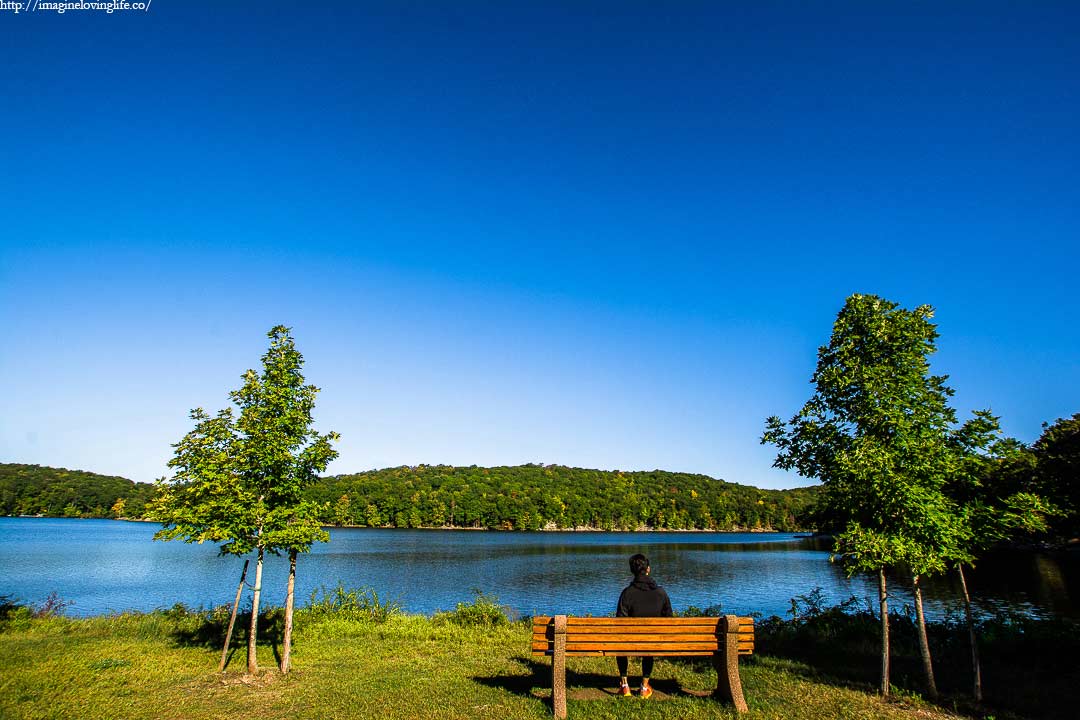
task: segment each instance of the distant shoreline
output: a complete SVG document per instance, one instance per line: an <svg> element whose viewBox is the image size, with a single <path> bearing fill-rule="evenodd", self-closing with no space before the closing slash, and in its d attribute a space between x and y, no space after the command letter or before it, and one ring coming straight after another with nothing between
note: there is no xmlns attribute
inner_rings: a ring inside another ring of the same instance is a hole
<svg viewBox="0 0 1080 720"><path fill-rule="evenodd" d="M804 530L785 531L772 528L735 528L723 530L719 529L684 528L656 528L644 526L628 529L608 529L585 526L580 526L569 528L547 527L525 530L483 527L446 525L440 526L421 526L413 528L404 528L392 526L342 525L324 525L323 529L400 530L450 531L490 532L507 533L530 532L557 533L563 532L584 533L703 533L776 534L780 533L797 535L801 538L809 538L818 537L812 531ZM141 523L152 523L157 521L142 518L107 518L103 517L89 518L40 515L12 515L3 517L26 519L98 520Z"/></svg>
<svg viewBox="0 0 1080 720"><path fill-rule="evenodd" d="M567 532L590 533L741 533L753 533L758 534L779 533L802 534L806 537L813 537L805 531L786 531L769 528L758 528L750 529L736 528L727 530L691 528L660 528L642 527L627 529L608 529L583 526L568 528L558 528L546 527L526 530L464 526L423 526L412 528L402 528L391 526L372 527L364 525L326 525L324 529L360 529L383 530L479 531L515 533L513 532L541 532L552 533Z"/></svg>

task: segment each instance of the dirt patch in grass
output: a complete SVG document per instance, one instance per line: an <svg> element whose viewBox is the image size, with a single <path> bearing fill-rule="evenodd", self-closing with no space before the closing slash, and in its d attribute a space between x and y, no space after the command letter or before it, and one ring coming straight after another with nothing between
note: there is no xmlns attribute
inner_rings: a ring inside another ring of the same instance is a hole
<svg viewBox="0 0 1080 720"><path fill-rule="evenodd" d="M239 685L256 688L267 688L279 683L284 679L282 675L275 670L264 670L252 675L246 673L235 675L222 675L215 678L215 684L227 687Z"/></svg>

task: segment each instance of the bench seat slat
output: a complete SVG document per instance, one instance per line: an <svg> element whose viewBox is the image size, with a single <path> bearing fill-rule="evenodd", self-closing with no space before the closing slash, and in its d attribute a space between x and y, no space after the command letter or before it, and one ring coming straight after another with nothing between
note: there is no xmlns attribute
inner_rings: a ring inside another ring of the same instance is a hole
<svg viewBox="0 0 1080 720"><path fill-rule="evenodd" d="M718 650L724 646L725 640L721 638L670 635L646 639L636 638L628 636L611 636L605 637L599 636L568 636L568 642L587 642L598 645L616 643L631 643L647 647L674 642L693 642L706 644ZM531 641L533 647L551 647L554 643L553 639L540 636L532 636ZM753 648L756 640L751 636L738 636L735 641L739 647Z"/></svg>
<svg viewBox="0 0 1080 720"><path fill-rule="evenodd" d="M678 643L643 646L638 643L582 643L568 642L566 651L581 652L591 652L617 654L632 654L632 651L642 655L657 654L678 648L698 650L707 654L715 654L720 649L716 644L704 643ZM551 654L554 650L551 644L543 642L534 642L531 649L533 653ZM748 655L753 653L753 645L748 643L739 643L737 650L740 655Z"/></svg>
<svg viewBox="0 0 1080 720"><path fill-rule="evenodd" d="M570 627L567 632L578 633L621 635L685 634L690 633L703 636L714 636L724 633L724 629L713 626L650 625L634 625L624 626L602 625L598 626L588 625ZM547 632L547 626L541 626L538 628L534 628L534 632Z"/></svg>
<svg viewBox="0 0 1080 720"><path fill-rule="evenodd" d="M591 634L568 635L568 639L573 642L592 642L596 643L619 642L634 642L642 644L649 644L669 642L699 642L710 643L716 647L726 643L725 636L678 634L633 635L607 634ZM756 638L752 635L745 635L739 634L735 636L738 643L753 646ZM534 634L530 640L534 643L552 643L554 638L544 635Z"/></svg>
<svg viewBox="0 0 1080 720"><path fill-rule="evenodd" d="M568 640L579 643L587 642L596 643L624 643L647 644L660 644L678 642L686 642L707 643L717 647L722 639L710 634L676 634L672 633L664 634L603 634L581 633L579 634L568 634Z"/></svg>
<svg viewBox="0 0 1080 720"><path fill-rule="evenodd" d="M674 642L646 644L631 642L607 642L601 643L579 642L567 642L567 651L591 651L595 650L616 653L637 650L643 653L657 651L657 652L688 650L708 652L714 652L718 649L716 643L700 642Z"/></svg>

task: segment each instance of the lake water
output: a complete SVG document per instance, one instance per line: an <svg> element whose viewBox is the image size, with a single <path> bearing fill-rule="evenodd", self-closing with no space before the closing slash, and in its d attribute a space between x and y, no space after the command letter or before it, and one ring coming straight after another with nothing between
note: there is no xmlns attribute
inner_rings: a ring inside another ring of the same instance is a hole
<svg viewBox="0 0 1080 720"><path fill-rule="evenodd" d="M669 591L675 609L720 605L725 612L786 615L792 598L820 586L830 604L852 597L876 599L876 583L868 578L847 579L840 568L829 563L826 547L788 533L530 533L418 530L331 529L331 543L318 544L298 561L297 600L303 605L313 590L338 586L374 589L382 600L396 600L407 612L427 614L473 600L476 589L492 595L520 615L559 613L604 615L613 613L615 601L628 580L627 557L641 551L651 558L654 577ZM159 525L105 520L0 518L0 593L25 602L41 602L51 591L72 602L67 615L87 615L168 607L179 602L192 607L211 607L232 602L244 560L218 556L216 546L151 541ZM969 581L976 600L983 608L1004 607L1030 612L1080 617L1072 598L1080 598L1080 571L1075 553L1065 559L1021 553L982 562ZM269 557L264 575L264 603L284 604L287 559ZM947 581L928 586L928 612L937 618L956 605L956 592ZM910 595L897 586L896 605L910 602Z"/></svg>

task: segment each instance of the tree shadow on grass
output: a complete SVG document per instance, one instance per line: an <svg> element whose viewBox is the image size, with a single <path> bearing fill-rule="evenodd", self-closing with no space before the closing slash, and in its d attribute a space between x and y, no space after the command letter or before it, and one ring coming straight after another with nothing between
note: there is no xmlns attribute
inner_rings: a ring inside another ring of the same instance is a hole
<svg viewBox="0 0 1080 720"><path fill-rule="evenodd" d="M229 612L209 611L191 611L181 608L165 611L166 616L175 622L170 637L177 647L193 647L220 650L223 646L228 626ZM257 644L261 646L271 646L276 662L280 665L284 631L284 616L282 608L271 608L260 614L258 628ZM250 628L251 612L237 614L226 660L227 668L237 651L246 649Z"/></svg>
<svg viewBox="0 0 1080 720"><path fill-rule="evenodd" d="M849 612L850 603L814 612L797 620L784 620L774 617L758 622L756 629L757 639L756 656L770 657L786 663L785 671L804 679L837 687L875 692L880 684L880 621L868 612ZM892 685L910 692L922 692L922 670L914 624L906 615L890 614L890 625L892 637L890 659Z"/></svg>

